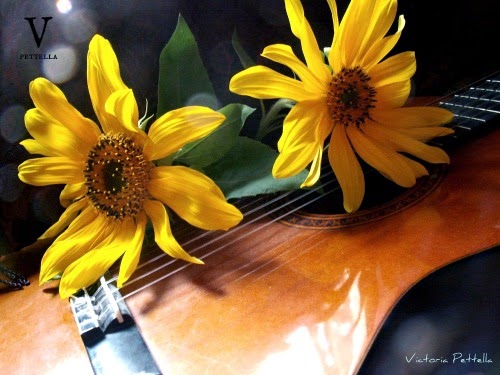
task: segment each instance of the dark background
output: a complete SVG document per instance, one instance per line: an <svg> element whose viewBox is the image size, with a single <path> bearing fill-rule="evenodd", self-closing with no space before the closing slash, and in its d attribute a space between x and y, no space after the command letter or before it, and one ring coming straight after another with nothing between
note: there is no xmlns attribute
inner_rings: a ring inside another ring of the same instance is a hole
<svg viewBox="0 0 500 375"><path fill-rule="evenodd" d="M500 346L498 313L500 308L499 283L497 273L500 262L500 248L497 246L449 265L433 273L412 288L399 302L391 313L378 335L361 368L359 375L384 375L388 374L421 375L495 375L500 373ZM481 359L485 353L492 363L481 363L470 361L453 363L454 353L461 353L464 360L469 356ZM406 361L414 354L422 358L446 359L449 363Z"/></svg>
<svg viewBox="0 0 500 375"><path fill-rule="evenodd" d="M159 55L175 27L179 12L185 18L197 39L202 56L221 102L241 101L240 97L232 95L227 89L229 78L242 68L230 43L232 33L236 31L245 49L258 63L270 64L258 56L265 46L274 43L285 43L294 45L296 53L300 53L296 39L291 33L282 0L240 0L142 1L136 0L72 1L73 9L66 14L59 13L54 6L55 1L37 0L5 0L1 2L2 28L2 73L1 102L2 106L18 102L27 107L31 105L27 92L27 85L30 80L42 74L39 60L19 60L18 54L24 52L47 52L56 44L69 44L77 53L78 68L74 75L60 86L74 105L89 116L93 115L89 109L88 96L85 91L85 58L89 39L96 32L110 40L118 56L124 81L134 89L141 106L144 99L155 102ZM498 69L497 46L499 6L497 1L487 0L466 1L462 0L400 0L398 12L406 17L406 25L402 37L394 52L409 50L416 51L417 67L414 83L415 95L441 95L457 89ZM332 20L326 0L304 0L303 4L320 46L329 46L332 36ZM28 23L22 18L52 16L40 49L36 48ZM340 0L338 4L341 15L349 2Z"/></svg>

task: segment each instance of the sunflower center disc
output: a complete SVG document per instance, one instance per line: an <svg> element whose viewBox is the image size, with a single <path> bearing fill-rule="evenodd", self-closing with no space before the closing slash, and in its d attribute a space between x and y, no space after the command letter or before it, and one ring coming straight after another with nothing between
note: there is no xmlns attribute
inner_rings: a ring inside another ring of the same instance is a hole
<svg viewBox="0 0 500 375"><path fill-rule="evenodd" d="M374 107L375 97L375 91L369 84L370 78L360 67L346 69L345 68L337 74L333 75L329 85L329 90L327 96L327 103L330 117L334 123L346 126L353 125L361 125L369 115L369 110Z"/></svg>
<svg viewBox="0 0 500 375"><path fill-rule="evenodd" d="M144 159L141 147L137 146L133 139L122 134L114 135L103 134L97 144L89 153L85 166L84 176L87 189L87 196L96 208L108 216L120 219L127 217L133 217L142 210L143 201L147 196L147 185L152 164Z"/></svg>

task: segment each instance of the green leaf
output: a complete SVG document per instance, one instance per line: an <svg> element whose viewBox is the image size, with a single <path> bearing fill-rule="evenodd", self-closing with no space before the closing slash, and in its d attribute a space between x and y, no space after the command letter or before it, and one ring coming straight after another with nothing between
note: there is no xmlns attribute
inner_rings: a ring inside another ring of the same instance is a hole
<svg viewBox="0 0 500 375"><path fill-rule="evenodd" d="M238 137L237 141L232 149L218 162L205 169L205 173L219 186L224 193L227 199L254 196L261 194L268 194L282 191L299 189L302 182L306 179L308 172L305 170L297 175L289 178L277 179L272 176L272 167L278 155L277 152L264 144L249 138L242 137Z"/></svg>
<svg viewBox="0 0 500 375"><path fill-rule="evenodd" d="M244 124L247 118L255 109L242 104L230 104L218 111L225 115L226 119L214 132L200 140L191 143L183 147L175 156L175 162L180 163L198 168L203 168L212 164L221 158L233 147Z"/></svg>
<svg viewBox="0 0 500 375"><path fill-rule="evenodd" d="M157 118L169 111L175 109L190 105L202 105L214 109L218 109L219 105L211 82L201 59L196 41L183 17L179 13L178 23L169 41L161 52L159 63L158 99Z"/></svg>
<svg viewBox="0 0 500 375"><path fill-rule="evenodd" d="M244 68L248 68L252 66L257 65L255 63L250 57L240 44L236 31L234 31L232 37L232 45L241 63Z"/></svg>

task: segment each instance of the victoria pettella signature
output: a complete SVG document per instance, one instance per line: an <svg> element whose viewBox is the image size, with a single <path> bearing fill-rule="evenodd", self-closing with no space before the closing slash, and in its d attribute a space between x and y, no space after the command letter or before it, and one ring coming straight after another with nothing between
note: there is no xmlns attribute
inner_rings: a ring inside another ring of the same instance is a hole
<svg viewBox="0 0 500 375"><path fill-rule="evenodd" d="M455 134L439 141L446 142L451 161L449 166L436 166L414 186L387 200L353 214L318 213L308 207L325 196L310 189L303 192L242 200L235 203L245 215L242 224L226 232L198 232L187 226L175 226L176 235L188 252L205 261L203 267L168 258L153 245L146 250L136 273L119 291L112 286L117 277L112 270L102 281L102 287L70 301L60 299L54 284L38 286L36 269L42 249L28 249L16 255L15 271L29 275L30 285L21 290L1 293L2 370L6 373L99 373L103 360L88 355L92 333L105 319L112 335L120 331L120 324L135 324L159 371L166 374L264 374L299 370L304 366L315 373L356 374L383 323L397 301L418 281L447 264L498 245L498 178L500 134L497 127L500 110L500 75L496 74L435 103L422 97L414 100L444 107L453 112ZM80 309L90 309L96 318L94 327ZM93 305L96 300L110 305L110 319L100 306ZM133 345L122 341L120 345Z"/></svg>

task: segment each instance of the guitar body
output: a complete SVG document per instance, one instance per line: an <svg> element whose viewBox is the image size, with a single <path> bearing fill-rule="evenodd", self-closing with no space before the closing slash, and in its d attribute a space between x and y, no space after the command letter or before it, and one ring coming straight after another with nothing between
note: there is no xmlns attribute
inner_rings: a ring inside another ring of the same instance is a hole
<svg viewBox="0 0 500 375"><path fill-rule="evenodd" d="M164 374L351 374L356 372L388 314L404 293L421 279L445 265L499 244L499 200L500 132L496 130L450 153L451 163L443 180L416 203L399 209L395 206L393 213L379 219L345 227L313 229L272 220L267 216L256 219L232 234L213 233L199 240L204 246L193 255L204 258L206 266L191 265L178 261L165 263L160 276L148 273L147 267L137 272L143 277L138 281L124 286L122 293L153 356ZM93 373L84 345L79 336L68 301L61 301L54 286L38 286L37 273L30 275L31 285L22 290L0 294L2 348L0 358L2 372L12 374L39 374ZM38 254L19 253L16 269L21 272ZM212 246L212 236L220 236L221 240ZM194 243L186 248L191 252L200 245ZM153 249L153 256L160 253Z"/></svg>

